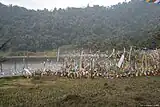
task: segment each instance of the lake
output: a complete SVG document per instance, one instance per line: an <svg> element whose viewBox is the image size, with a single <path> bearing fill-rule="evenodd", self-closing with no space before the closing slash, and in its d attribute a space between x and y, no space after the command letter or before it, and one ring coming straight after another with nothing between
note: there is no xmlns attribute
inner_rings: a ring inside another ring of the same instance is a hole
<svg viewBox="0 0 160 107"><path fill-rule="evenodd" d="M60 69L61 65L60 61L58 64L56 60L58 59L55 58L48 58L44 57L38 58L37 57L33 58L23 58L19 57L21 58L7 58L7 61L2 64L2 73L0 70L0 77L10 76L17 75L22 75L23 68L26 67L30 68L33 71L38 69L42 69L46 68L54 70L56 70ZM45 65L44 63L45 61Z"/></svg>

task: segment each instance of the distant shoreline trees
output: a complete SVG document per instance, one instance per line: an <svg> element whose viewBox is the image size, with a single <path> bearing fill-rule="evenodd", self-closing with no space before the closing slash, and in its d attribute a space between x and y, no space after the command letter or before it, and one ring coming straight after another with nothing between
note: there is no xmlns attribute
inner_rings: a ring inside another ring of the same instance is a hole
<svg viewBox="0 0 160 107"><path fill-rule="evenodd" d="M143 48L145 47L150 48L154 39L155 41L155 47L160 47L160 41L158 40L159 36L158 35L153 37L154 33L158 31L158 30L153 31L149 33L147 32L153 29L157 26L160 25L159 16L160 9L158 5L146 3L141 1L135 0L131 0L133 1L120 3L109 7L97 6L82 8L55 9L51 11L46 9L42 10L29 10L25 8L17 6L7 6L0 3L0 34L2 34L7 38L16 37L12 41L12 47L13 51L26 51L26 50L35 52L37 51L52 50L65 45L72 45L77 46L81 48L88 48L99 49L103 51L114 48L119 49L123 49L123 47L135 46L139 48Z"/></svg>

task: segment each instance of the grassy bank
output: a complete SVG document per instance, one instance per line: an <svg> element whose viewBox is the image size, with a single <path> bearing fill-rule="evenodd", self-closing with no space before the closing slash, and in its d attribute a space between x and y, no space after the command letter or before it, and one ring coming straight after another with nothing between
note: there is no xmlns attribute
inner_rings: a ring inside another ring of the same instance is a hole
<svg viewBox="0 0 160 107"><path fill-rule="evenodd" d="M0 52L0 56L28 56L26 55L31 56L43 56L56 57L56 50L54 50L52 51L38 52L26 52L22 51L12 52Z"/></svg>
<svg viewBox="0 0 160 107"><path fill-rule="evenodd" d="M46 107L76 107L74 106L81 107L109 107L134 106L149 105L153 105L160 104L160 77L144 77L120 79L115 79L111 80L105 79L75 79L77 80L69 79L61 78L61 79L53 77L47 77L31 79L25 79L21 77L18 77L14 78L8 78L0 79L0 106L5 107L41 107L39 106Z"/></svg>

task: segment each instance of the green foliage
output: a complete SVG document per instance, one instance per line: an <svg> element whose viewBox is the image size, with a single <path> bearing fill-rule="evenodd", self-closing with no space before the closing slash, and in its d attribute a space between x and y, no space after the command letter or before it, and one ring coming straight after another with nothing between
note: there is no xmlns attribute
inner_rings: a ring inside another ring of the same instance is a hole
<svg viewBox="0 0 160 107"><path fill-rule="evenodd" d="M12 52L8 55L11 56L24 56L24 52L23 51L19 51L17 52Z"/></svg>
<svg viewBox="0 0 160 107"><path fill-rule="evenodd" d="M160 42L154 39L152 35L158 30L153 28L160 27L159 15L160 7L159 5L147 3L137 0L133 0L126 4L126 2L108 7L103 7L98 5L91 7L87 6L86 8L75 8L59 9L55 9L52 11L48 11L47 9L41 10L29 10L22 7L14 6L6 6L0 3L0 35L4 35L6 37L15 37L12 43L12 47L14 51L18 50L39 51L56 49L64 45L76 45L80 47L86 48L90 48L95 50L99 49L103 51L107 49L117 48L118 49L123 49L123 47L128 47L128 45L132 45L136 46L140 48L147 47L152 47L152 41L156 41L156 47L160 47ZM148 32L152 30L149 34Z"/></svg>

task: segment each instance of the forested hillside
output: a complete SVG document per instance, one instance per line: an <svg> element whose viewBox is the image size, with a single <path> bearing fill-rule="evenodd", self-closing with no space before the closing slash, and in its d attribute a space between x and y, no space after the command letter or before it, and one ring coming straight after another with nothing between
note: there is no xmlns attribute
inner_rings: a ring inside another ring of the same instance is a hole
<svg viewBox="0 0 160 107"><path fill-rule="evenodd" d="M121 49L128 46L133 45L141 48L144 47L150 47L153 45L152 41L157 47L160 46L158 31L160 27L160 5L147 3L139 0L133 0L127 4L126 2L112 6L108 7L103 7L97 5L93 7L88 6L85 8L79 8L55 9L51 11L46 9L42 10L29 10L25 8L16 6L11 6L13 5L7 6L0 3L0 36L4 36L5 38L9 38L13 37L12 42L12 49L16 51L17 50L21 50L38 51L54 49L64 45L71 45L69 44L76 45L82 47L88 48L105 50L106 49L116 48Z"/></svg>

